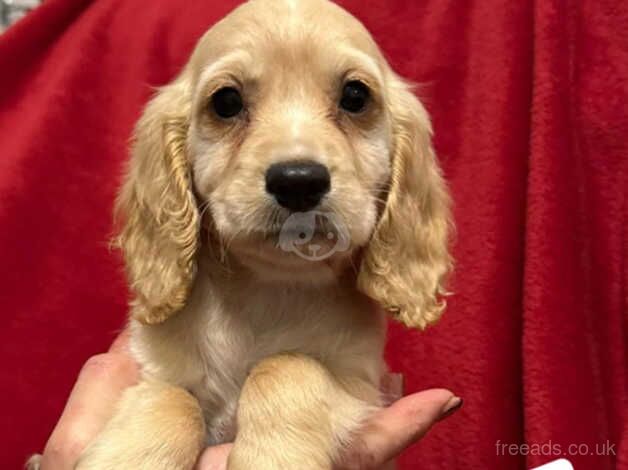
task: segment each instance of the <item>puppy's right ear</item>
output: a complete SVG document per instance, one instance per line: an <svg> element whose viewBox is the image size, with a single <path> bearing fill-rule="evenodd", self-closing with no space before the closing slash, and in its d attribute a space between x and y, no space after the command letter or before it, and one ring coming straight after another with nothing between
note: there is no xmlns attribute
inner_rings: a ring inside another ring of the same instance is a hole
<svg viewBox="0 0 628 470"><path fill-rule="evenodd" d="M196 257L199 235L199 217L196 201L192 191L190 168L186 156L186 140L190 111L190 89L187 81L183 76L160 90L147 106L136 127L129 167L117 201L116 214L122 220L122 229L115 243L123 250L128 280L134 297L131 303L131 315L142 323L153 324L162 322L184 306L196 273Z"/></svg>

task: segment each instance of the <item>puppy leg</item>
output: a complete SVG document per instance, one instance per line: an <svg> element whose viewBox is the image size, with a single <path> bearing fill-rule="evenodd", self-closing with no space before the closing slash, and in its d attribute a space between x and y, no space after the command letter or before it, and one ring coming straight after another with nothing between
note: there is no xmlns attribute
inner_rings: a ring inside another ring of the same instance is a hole
<svg viewBox="0 0 628 470"><path fill-rule="evenodd" d="M238 431L228 462L228 470L267 470L288 469L329 470L345 444L350 440L350 436L376 407L350 394L346 390L321 363L307 356L282 354L264 360L254 367L244 385L239 401L237 416Z"/></svg>
<svg viewBox="0 0 628 470"><path fill-rule="evenodd" d="M205 444L205 426L203 416L197 400L183 389L159 382L145 381L125 391L114 415L105 428L89 446L81 456L75 468L79 470L120 470L137 469L166 470L191 470Z"/></svg>

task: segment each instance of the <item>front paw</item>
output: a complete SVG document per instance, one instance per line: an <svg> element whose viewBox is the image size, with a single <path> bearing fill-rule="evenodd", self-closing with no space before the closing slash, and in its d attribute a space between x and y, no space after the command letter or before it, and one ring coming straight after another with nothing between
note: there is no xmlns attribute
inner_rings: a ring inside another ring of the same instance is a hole
<svg viewBox="0 0 628 470"><path fill-rule="evenodd" d="M115 414L95 441L91 443L81 456L75 470L192 470L205 443L206 437L202 412L195 398L183 389L156 382L143 382L127 390L119 404Z"/></svg>
<svg viewBox="0 0 628 470"><path fill-rule="evenodd" d="M99 440L89 447L81 456L74 469L79 470L127 470L131 469L138 470L192 470L198 457L198 451L194 449L181 449L168 445L157 445L151 446L144 442L140 442L141 436L127 436L127 439Z"/></svg>
<svg viewBox="0 0 628 470"><path fill-rule="evenodd" d="M301 449L301 453L296 449L283 448L276 443L271 447L266 447L262 449L258 446L234 445L229 455L227 466L227 470L271 470L294 469L321 470L332 470L332 464L330 458L324 453L313 447L310 449Z"/></svg>
<svg viewBox="0 0 628 470"><path fill-rule="evenodd" d="M174 421L168 426L163 425L153 428L142 426L143 420L134 417L136 426L129 427L111 426L111 423L82 454L74 468L78 470L192 470L204 445L205 438L204 429L199 426L189 426L185 420Z"/></svg>

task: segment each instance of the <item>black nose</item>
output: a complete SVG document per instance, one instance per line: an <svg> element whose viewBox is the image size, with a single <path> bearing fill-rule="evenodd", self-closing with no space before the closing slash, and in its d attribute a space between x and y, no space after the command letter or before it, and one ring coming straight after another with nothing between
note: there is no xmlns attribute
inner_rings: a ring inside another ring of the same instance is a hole
<svg viewBox="0 0 628 470"><path fill-rule="evenodd" d="M266 189L268 193L272 194L280 205L294 212L305 212L317 206L323 197L330 189L330 176L326 167L318 163L306 161L297 161L272 164L266 171Z"/></svg>

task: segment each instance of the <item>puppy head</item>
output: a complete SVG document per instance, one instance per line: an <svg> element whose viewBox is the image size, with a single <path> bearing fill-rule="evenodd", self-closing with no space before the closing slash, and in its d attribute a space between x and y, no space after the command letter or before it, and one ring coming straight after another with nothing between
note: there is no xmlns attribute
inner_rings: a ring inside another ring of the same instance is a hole
<svg viewBox="0 0 628 470"><path fill-rule="evenodd" d="M159 323L183 306L196 273L199 245L213 242L200 239L203 226L224 251L264 281L331 283L358 259L357 287L408 325L422 327L436 320L442 310L441 284L450 264L447 248L448 198L431 146L429 118L407 85L389 67L367 31L357 20L333 3L322 0L253 0L237 9L203 35L182 74L150 101L137 127L130 168L117 205L126 218L119 240L125 255L128 275L134 293L133 316L146 323Z"/></svg>

